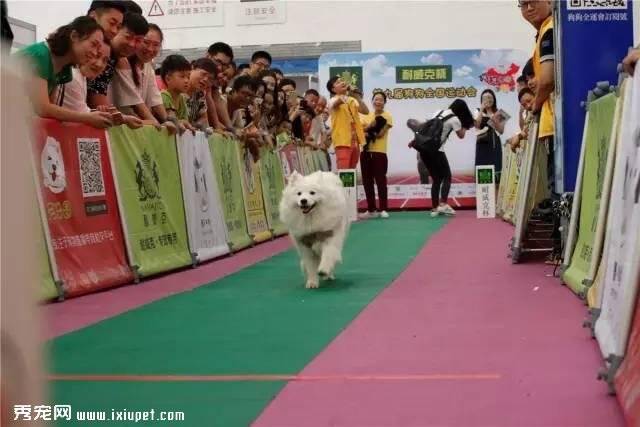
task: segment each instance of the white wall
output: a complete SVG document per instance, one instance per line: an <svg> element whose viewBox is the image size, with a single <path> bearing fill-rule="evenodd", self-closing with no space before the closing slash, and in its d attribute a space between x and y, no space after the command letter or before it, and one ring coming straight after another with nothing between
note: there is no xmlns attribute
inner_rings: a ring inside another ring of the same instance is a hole
<svg viewBox="0 0 640 427"><path fill-rule="evenodd" d="M270 25L236 26L239 3L226 1L224 5L225 27L197 28L165 31L165 47L170 49L204 47L215 41L224 41L234 46L245 45L329 41L361 40L363 51L416 50L477 48L509 48L531 50L534 31L522 18L514 0L489 1L477 0L421 1L288 1L286 23ZM65 1L47 1L9 0L9 15L37 25L37 37L42 40L49 32L87 11L89 0Z"/></svg>

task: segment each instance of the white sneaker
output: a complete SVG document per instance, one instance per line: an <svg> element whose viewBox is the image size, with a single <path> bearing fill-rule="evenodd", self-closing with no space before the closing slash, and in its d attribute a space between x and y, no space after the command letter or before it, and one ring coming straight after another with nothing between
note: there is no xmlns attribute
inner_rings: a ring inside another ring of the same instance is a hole
<svg viewBox="0 0 640 427"><path fill-rule="evenodd" d="M433 218L438 217L440 214L439 210L436 208L437 209L432 209L430 212L430 216Z"/></svg>
<svg viewBox="0 0 640 427"><path fill-rule="evenodd" d="M384 219L389 218L389 214L386 211L382 211L379 213L380 217Z"/></svg>
<svg viewBox="0 0 640 427"><path fill-rule="evenodd" d="M454 209L452 208L447 204L440 204L437 209L439 213L449 216L454 216L456 213Z"/></svg>
<svg viewBox="0 0 640 427"><path fill-rule="evenodd" d="M359 219L364 220L365 220L378 217L378 213L376 212L372 212L366 211L360 214L359 215Z"/></svg>

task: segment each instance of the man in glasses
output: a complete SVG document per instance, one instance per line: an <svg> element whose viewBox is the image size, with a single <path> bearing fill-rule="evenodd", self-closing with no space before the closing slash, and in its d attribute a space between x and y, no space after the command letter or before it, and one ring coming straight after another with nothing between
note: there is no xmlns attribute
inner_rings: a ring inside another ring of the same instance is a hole
<svg viewBox="0 0 640 427"><path fill-rule="evenodd" d="M228 113L227 103L219 89L228 86L228 80L227 72L231 67L234 57L233 49L228 44L221 42L216 42L210 46L207 52L207 57L213 61L218 67L217 84L216 89L212 90L212 99L207 96L207 108L212 111L217 111L218 118L221 125L228 131L233 131L232 122Z"/></svg>
<svg viewBox="0 0 640 427"><path fill-rule="evenodd" d="M551 1L545 0L519 0L518 4L524 19L528 22L538 31L532 60L533 72L536 82L535 96L532 107L532 113L540 115L538 135L540 141L547 145L549 154L548 159L548 175L551 192L555 194L554 152L553 148L554 130L553 94L555 87L555 78L554 65L555 59L553 29L553 22Z"/></svg>

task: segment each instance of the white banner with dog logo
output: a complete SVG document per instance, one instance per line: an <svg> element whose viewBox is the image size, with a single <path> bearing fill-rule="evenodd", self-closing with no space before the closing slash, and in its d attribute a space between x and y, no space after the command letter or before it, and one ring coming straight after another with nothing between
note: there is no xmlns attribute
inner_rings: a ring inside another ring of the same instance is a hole
<svg viewBox="0 0 640 427"><path fill-rule="evenodd" d="M189 238L190 249L199 261L210 259L229 253L227 233L220 201L217 184L213 170L212 161L206 136L203 132L198 132L194 135L190 132L186 132L177 138L181 177Z"/></svg>

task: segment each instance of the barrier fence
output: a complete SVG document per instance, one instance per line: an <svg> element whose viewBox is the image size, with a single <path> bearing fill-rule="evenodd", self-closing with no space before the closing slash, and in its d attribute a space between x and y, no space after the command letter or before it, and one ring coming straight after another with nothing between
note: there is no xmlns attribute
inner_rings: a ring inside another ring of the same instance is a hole
<svg viewBox="0 0 640 427"><path fill-rule="evenodd" d="M638 295L640 277L640 73L636 72L634 77L621 78L618 87L612 89L607 82L599 83L590 94L586 103L585 126L569 228L565 246L561 277L564 282L590 306L591 319L584 324L591 326L604 360L604 367L597 377L607 382L611 393L617 394L628 425L640 425L640 357L640 301ZM527 228L532 225L531 213L536 204L545 197L546 175L543 145L531 137L524 147L507 155L506 184L500 201L504 219L517 225L511 250L526 250Z"/></svg>
<svg viewBox="0 0 640 427"><path fill-rule="evenodd" d="M292 170L289 162L299 169L298 156L304 159L305 173L312 173L323 166L317 153L307 147L298 147L287 142L279 152L263 147L256 162L240 141L215 134L209 137L201 132L173 136L149 126L134 131L122 125L105 131L81 125L60 123L52 120L37 120L33 147L34 171L43 227L43 238L37 243L43 266L38 295L43 301L80 295L133 282L154 275L209 260L286 233L286 229L279 219L278 208L286 176Z"/></svg>

